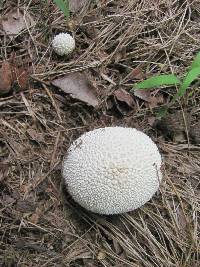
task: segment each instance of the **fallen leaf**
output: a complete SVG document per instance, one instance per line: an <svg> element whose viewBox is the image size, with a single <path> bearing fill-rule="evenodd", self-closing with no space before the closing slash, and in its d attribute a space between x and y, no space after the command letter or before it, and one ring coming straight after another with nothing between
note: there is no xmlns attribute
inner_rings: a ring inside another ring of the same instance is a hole
<svg viewBox="0 0 200 267"><path fill-rule="evenodd" d="M30 75L32 72L32 67L29 65L33 62L28 58L18 58L17 60L15 53L12 53L10 58L10 62L12 69L12 83L16 83L21 88L19 89L25 90L27 87Z"/></svg>
<svg viewBox="0 0 200 267"><path fill-rule="evenodd" d="M19 34L22 30L33 25L34 25L34 21L32 17L26 11L26 16L25 16L19 11L15 11L7 14L5 16L2 21L2 27L6 34L11 35L15 35Z"/></svg>
<svg viewBox="0 0 200 267"><path fill-rule="evenodd" d="M11 90L12 80L12 72L10 63L6 61L4 61L0 70L0 96L1 94L5 94L7 93Z"/></svg>
<svg viewBox="0 0 200 267"><path fill-rule="evenodd" d="M143 100L149 104L147 105L151 108L157 107L159 104L163 104L164 103L164 99L162 95L152 96L151 91L149 90L141 89L138 89L134 90L134 95L139 98Z"/></svg>
<svg viewBox="0 0 200 267"><path fill-rule="evenodd" d="M10 64L8 61L4 61L0 70L0 95L8 93L10 91L13 84L13 83L17 83L22 90L26 89L30 75L31 71L30 68L21 67L13 66L15 65L11 62Z"/></svg>
<svg viewBox="0 0 200 267"><path fill-rule="evenodd" d="M27 211L27 213L30 212L34 212L36 208L36 206L33 202L25 200L18 200L16 206L16 210L26 213Z"/></svg>
<svg viewBox="0 0 200 267"><path fill-rule="evenodd" d="M78 99L94 107L98 105L98 100L96 96L95 95L95 89L94 87L89 81L84 74L76 72L77 73L72 73L68 74L61 78L58 78L52 81L52 84L57 87L64 91L65 93L70 94L72 98Z"/></svg>
<svg viewBox="0 0 200 267"><path fill-rule="evenodd" d="M30 69L28 69L30 68L26 69L22 67L18 67L20 68L15 67L13 71L13 82L17 82L17 83L22 90L25 90L27 86L29 78L30 73Z"/></svg>
<svg viewBox="0 0 200 267"><path fill-rule="evenodd" d="M134 95L139 98L147 102L150 102L151 94L152 93L148 90L137 89L135 90L134 91Z"/></svg>
<svg viewBox="0 0 200 267"><path fill-rule="evenodd" d="M123 89L119 89L114 92L114 96L115 96L117 100L124 102L130 107L133 107L134 106L134 102L133 97L125 90Z"/></svg>
<svg viewBox="0 0 200 267"><path fill-rule="evenodd" d="M138 67L134 69L131 71L130 77L132 78L141 80L145 78L145 74L143 73L142 69L141 69Z"/></svg>
<svg viewBox="0 0 200 267"><path fill-rule="evenodd" d="M87 0L69 0L69 8L71 12L77 12L89 1Z"/></svg>
<svg viewBox="0 0 200 267"><path fill-rule="evenodd" d="M150 108L154 108L158 106L159 104L163 104L164 102L164 100L163 95L159 95L155 96L151 96L149 102L149 106Z"/></svg>

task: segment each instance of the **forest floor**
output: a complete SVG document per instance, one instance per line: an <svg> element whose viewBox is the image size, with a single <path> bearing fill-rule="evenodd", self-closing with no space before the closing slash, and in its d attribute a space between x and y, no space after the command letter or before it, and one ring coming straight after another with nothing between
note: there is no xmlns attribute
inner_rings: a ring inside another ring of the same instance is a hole
<svg viewBox="0 0 200 267"><path fill-rule="evenodd" d="M95 266L138 267L198 267L200 260L200 230L199 223L200 179L200 139L199 135L200 101L200 92L198 82L193 84L182 98L171 106L168 115L159 121L157 115L161 107L168 103L178 88L173 87L159 88L154 90L129 92L135 83L157 74L175 73L182 78L200 47L200 0L193 1L151 0L129 0L73 1L69 22L52 1L28 0L3 0L0 4L0 177L0 267L11 267ZM63 184L61 173L62 160L71 142L85 132L95 128L116 125L136 128L146 133L156 142L164 159L163 180L159 190L150 201L140 208L130 213L112 216L102 216L86 211L72 200ZM76 50L69 56L59 57L52 51L51 42L54 35L61 32L68 32L75 36ZM65 79L64 88L61 84L61 79Z"/></svg>

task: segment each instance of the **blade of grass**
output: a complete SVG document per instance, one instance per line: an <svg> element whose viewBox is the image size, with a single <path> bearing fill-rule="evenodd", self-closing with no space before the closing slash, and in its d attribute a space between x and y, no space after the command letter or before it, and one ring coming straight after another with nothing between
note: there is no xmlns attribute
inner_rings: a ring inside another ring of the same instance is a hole
<svg viewBox="0 0 200 267"><path fill-rule="evenodd" d="M150 78L135 85L133 89L149 89L165 85L175 85L180 84L180 82L178 78L174 75L172 74L168 74L170 75L161 75L153 77Z"/></svg>
<svg viewBox="0 0 200 267"><path fill-rule="evenodd" d="M196 67L200 67L200 52L198 52L194 60L191 65L191 69L198 68Z"/></svg>
<svg viewBox="0 0 200 267"><path fill-rule="evenodd" d="M200 74L200 65L199 67L191 69L188 73L184 79L182 84L181 84L180 88L175 96L174 96L172 101L174 102L178 97L182 97L185 93L187 89L196 78L197 80L197 78Z"/></svg>
<svg viewBox="0 0 200 267"><path fill-rule="evenodd" d="M53 0L54 2L60 9L68 20L69 17L69 1L67 0Z"/></svg>

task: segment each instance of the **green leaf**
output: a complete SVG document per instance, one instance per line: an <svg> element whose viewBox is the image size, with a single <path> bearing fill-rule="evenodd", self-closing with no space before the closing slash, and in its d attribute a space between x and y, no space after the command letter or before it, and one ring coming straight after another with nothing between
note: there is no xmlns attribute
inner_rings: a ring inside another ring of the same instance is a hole
<svg viewBox="0 0 200 267"><path fill-rule="evenodd" d="M68 20L69 17L69 1L67 0L53 0L54 2L60 9Z"/></svg>
<svg viewBox="0 0 200 267"><path fill-rule="evenodd" d="M134 88L135 89L149 89L165 85L175 85L180 84L180 82L178 78L174 75L172 74L168 74L170 75L161 75L153 77L150 78L135 85Z"/></svg>
<svg viewBox="0 0 200 267"><path fill-rule="evenodd" d="M195 68L200 67L200 52L198 52L194 60L191 65L191 69Z"/></svg>
<svg viewBox="0 0 200 267"><path fill-rule="evenodd" d="M191 84L200 74L200 65L199 67L191 69L188 73L184 79L182 84L181 84L180 88L177 93L173 98L173 102L174 101L179 97L182 97L185 93L187 89Z"/></svg>

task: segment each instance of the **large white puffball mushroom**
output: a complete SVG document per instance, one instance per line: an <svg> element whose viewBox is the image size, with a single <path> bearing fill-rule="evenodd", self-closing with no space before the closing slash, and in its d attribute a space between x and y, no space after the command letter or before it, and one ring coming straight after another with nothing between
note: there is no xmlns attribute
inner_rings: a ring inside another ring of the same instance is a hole
<svg viewBox="0 0 200 267"><path fill-rule="evenodd" d="M59 34L55 36L52 42L52 46L54 50L57 54L61 56L70 54L75 48L75 40L70 34L66 33L59 33Z"/></svg>
<svg viewBox="0 0 200 267"><path fill-rule="evenodd" d="M133 128L113 127L107 127L94 130L86 133L73 142L68 151L63 163L63 176L67 185L69 193L72 195L73 199L83 207L93 212L103 214L116 214L131 211L145 204L153 195L157 190L162 177L161 172L161 156L155 143L145 134Z"/></svg>

